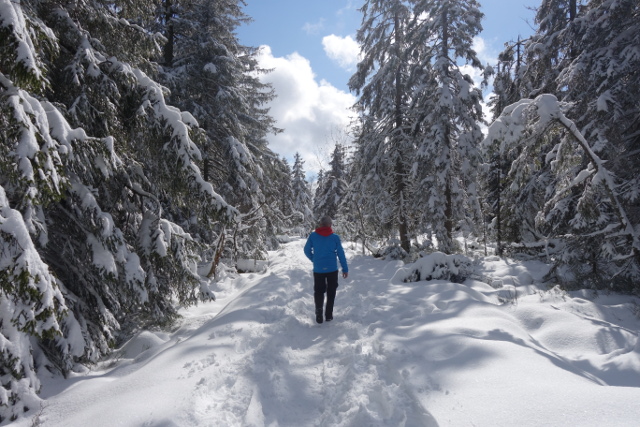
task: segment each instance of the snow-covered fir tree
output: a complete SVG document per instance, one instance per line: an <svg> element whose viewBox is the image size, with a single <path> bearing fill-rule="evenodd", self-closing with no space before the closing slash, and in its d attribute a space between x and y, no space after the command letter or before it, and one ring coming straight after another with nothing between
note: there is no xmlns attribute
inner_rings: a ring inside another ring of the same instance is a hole
<svg viewBox="0 0 640 427"><path fill-rule="evenodd" d="M265 71L258 67L255 49L241 45L235 33L237 27L250 19L241 10L242 0L199 0L167 3L163 11L163 31L167 36L162 74L163 81L172 89L171 101L192 113L206 132L203 140L204 178L213 183L223 197L243 214L239 218L247 224L236 224L234 230L228 230L226 236L235 236L230 243L233 258L266 258L266 241L275 242L274 230L285 227L286 215L279 210L279 193L273 190L279 183L271 180L283 177L281 160L267 147L266 134L277 131L265 105L274 96L271 87L261 83L257 76Z"/></svg>
<svg viewBox="0 0 640 427"><path fill-rule="evenodd" d="M479 126L483 120L481 104L482 94L469 75L464 73L459 64L464 63L483 72L484 68L472 47L474 38L480 33L482 14L476 0L461 0L443 1L424 0L416 2L413 21L410 26L408 45L416 59L410 70L412 125L412 133L415 137L416 157L412 168L421 189L416 195L414 202L426 207L425 216L419 219L423 227L428 224L435 235L439 249L448 254L456 250L453 232L458 228L468 233L477 232L476 227L481 217L477 175L479 164L479 143L484 139Z"/></svg>
<svg viewBox="0 0 640 427"><path fill-rule="evenodd" d="M640 58L632 51L640 45L640 3L630 0L622 1L591 1L579 7L568 27L557 36L561 44L569 47L570 53L566 66L562 68L556 81L555 93L562 95L569 107L566 112L595 153L605 161L604 165L593 165L592 174L578 185L565 179L559 179L555 189L564 195L553 199L544 208L544 226L554 227L554 232L578 237L568 239L562 262L571 267L578 280L584 279L596 286L606 285L625 290L636 289L640 272L640 253L634 231L640 221L636 214L640 191L638 141L638 119L640 112L640 77L636 71L640 65ZM556 171L560 176L577 177L584 173L585 164L593 163L587 151L572 165ZM604 169L614 172L612 189L603 182ZM630 215L626 220L620 213L621 208ZM564 144L555 148L559 151L567 149Z"/></svg>
<svg viewBox="0 0 640 427"><path fill-rule="evenodd" d="M517 42L509 42L505 44L505 49L499 54L497 63L492 71L493 77L493 93L487 103L490 108L492 120L495 120L501 113L505 107L520 100L528 95L523 87L522 80L522 75L526 69L525 54L525 45L529 39L521 40L519 36Z"/></svg>
<svg viewBox="0 0 640 427"><path fill-rule="evenodd" d="M487 175L485 181L487 213L492 219L499 252L502 252L503 242L512 243L534 242L544 238L536 219L545 202L545 194L549 185L553 186L553 176L547 163L539 161L558 143L552 136L547 135L529 150L523 150L521 145L517 144L506 147L498 140L486 146ZM514 44L508 44L500 55L495 76L494 89L495 95L490 103L495 121L505 107L523 98L534 97L542 93L552 93L561 99L564 95L556 89L556 80L573 49L571 40L560 40L560 35L575 17L577 10L576 0L543 0L536 12L535 22L538 26L538 32L528 39Z"/></svg>
<svg viewBox="0 0 640 427"><path fill-rule="evenodd" d="M269 249L274 249L278 247L276 236L290 233L301 221L301 217L295 208L294 201L294 195L292 174L292 170L287 160L283 157L275 156L268 170L270 171L267 182L271 183L272 188L266 192L267 198L273 200L270 212L277 216L268 218L269 221L268 234Z"/></svg>
<svg viewBox="0 0 640 427"><path fill-rule="evenodd" d="M177 314L175 303L192 304L199 298L213 298L207 284L196 273L200 245L176 222L184 218L213 227L218 223L232 222L238 212L226 203L200 173L201 153L197 144L204 135L192 115L166 104L164 88L153 80L154 65L148 60L159 55L159 38L143 28L153 21L151 5L140 2L121 9L93 1L62 6L54 2L3 2L0 11L0 109L1 135L0 153L3 227L12 227L2 234L2 268L0 302L2 306L2 393L0 397L0 418L7 420L37 405L35 371L46 368L67 371L77 362L94 362L109 352L127 332L144 325L169 323Z"/></svg>
<svg viewBox="0 0 640 427"><path fill-rule="evenodd" d="M68 308L59 282L36 248L47 241L47 226L42 207L59 201L70 182L64 171L64 152L71 146L54 138L49 127L47 111L54 117L59 115L51 104L39 99L50 83L45 59L37 51L55 54L58 48L54 33L37 16L25 14L21 4L4 1L0 4L0 174L0 424L14 420L28 410L40 406L36 394L40 387L34 353L41 353L38 347L33 348L32 342L53 343L57 358L67 367L73 363L73 355L81 355L84 351L84 343L62 337L64 327L72 328L78 324L72 316L67 316Z"/></svg>
<svg viewBox="0 0 640 427"><path fill-rule="evenodd" d="M319 210L317 203L320 199L320 195L322 190L325 177L325 173L323 169L319 169L315 184L315 188L313 192L313 200L312 211L314 214L314 225L320 218L315 217L315 213Z"/></svg>
<svg viewBox="0 0 640 427"><path fill-rule="evenodd" d="M363 58L349 86L360 95L357 106L361 112L360 134L354 159L353 195L361 194L360 201L351 200L369 214L375 215L380 230L387 229L390 223L396 225L402 248L409 251L411 237L421 233L434 233L441 251L455 251L453 232L460 227L467 232L474 232L481 215L476 174L479 162L478 146L482 136L479 125L482 121L481 92L459 65L463 63L485 71L472 48L473 38L481 31L479 4L474 1L425 1L366 2L362 9L365 18L357 36L363 51Z"/></svg>
<svg viewBox="0 0 640 427"><path fill-rule="evenodd" d="M401 247L408 252L410 248L411 231L410 227L413 208L411 192L413 187L409 181L411 161L415 153L415 142L410 132L410 124L407 119L408 111L407 75L408 71L407 30L413 14L410 2L399 0L386 1L367 0L362 7L363 19L356 38L361 47L361 58L356 73L349 79L349 88L359 96L356 107L361 117L361 125L355 141L353 191L362 195L359 202L364 210L372 215L371 222L378 224L378 230L387 230L399 237Z"/></svg>
<svg viewBox="0 0 640 427"><path fill-rule="evenodd" d="M343 145L338 143L334 147L329 164L331 168L324 172L322 181L319 185L316 197L314 201L314 213L316 218L320 218L327 215L335 219L339 210L340 204L346 192L346 177L347 173L346 169L345 148Z"/></svg>
<svg viewBox="0 0 640 427"><path fill-rule="evenodd" d="M491 222L490 230L491 236L496 242L496 250L498 254L503 254L504 240L512 242L521 240L520 231L530 227L525 227L517 220L523 216L515 214L514 210L520 209L525 205L528 212L538 212L529 205L515 200L508 200L504 190L506 177L517 153L514 149L508 153L500 152L499 141L493 143L486 146L484 155L485 164L481 171L484 198L483 202L485 215ZM525 43L529 40L522 40L518 36L518 41L506 43L504 50L499 54L498 61L493 70L493 94L487 103L492 113L492 120L497 119L505 107L526 97L521 80L523 72L526 68L525 55Z"/></svg>
<svg viewBox="0 0 640 427"><path fill-rule="evenodd" d="M208 224L232 219L236 213L201 176L201 152L197 145L202 133L192 115L167 105L163 88L141 69L154 70L147 58L157 56L157 37L128 21L129 16L144 25L140 9L115 10L91 3L58 11L58 15L68 13L69 19L51 21L64 49L52 65L56 71L51 100L66 106L73 126L79 126L104 139L103 147L83 143L83 149L93 148L83 156L77 154L69 157L68 172L73 180L64 202L49 209L50 242L43 250L62 281L84 304L73 309L77 316L87 316L88 337L98 337L88 347L91 361L108 351L108 345L117 341L116 330L130 327L121 323L121 318L134 325L138 322L165 322L175 315L172 297L191 303L210 292L201 287L195 268L198 252L195 241L183 230L184 218ZM95 33L89 35L84 28L95 28ZM94 310L104 304L106 310Z"/></svg>
<svg viewBox="0 0 640 427"><path fill-rule="evenodd" d="M507 128L519 135L519 141L502 135L501 151L517 155L507 178L507 189L514 201L530 201L519 217L526 218L531 234L522 240L528 247L541 248L555 260L557 278L569 283L636 291L640 260L638 251L637 218L638 183L637 178L637 143L638 85L636 73L630 71L638 68L638 59L629 47L638 45L638 3L633 1L594 1L580 7L577 14L565 8L566 27L550 33L547 40L544 33L537 34L538 44L529 46L533 50L540 49L539 44L550 45L552 41L565 49L560 66L550 72L553 78L545 83L557 96L540 98L534 102L527 100L508 108L500 119L498 127L510 123ZM565 101L555 106L557 97Z"/></svg>
<svg viewBox="0 0 640 427"><path fill-rule="evenodd" d="M297 151L294 157L294 164L292 170L293 209L301 216L299 224L293 229L304 236L312 230L315 224L313 212L312 213L313 199L309 184L306 178L306 174L304 168L304 161Z"/></svg>
<svg viewBox="0 0 640 427"><path fill-rule="evenodd" d="M570 30L569 25L576 17L578 13L578 4L584 2L579 0L542 0L540 5L536 9L535 23L538 31L526 42L526 60L528 65L525 69L522 81L524 85L523 89L533 98L542 93L552 93L562 100L562 94L557 92L557 78L561 71L572 59L577 53L574 44L575 39L561 36Z"/></svg>

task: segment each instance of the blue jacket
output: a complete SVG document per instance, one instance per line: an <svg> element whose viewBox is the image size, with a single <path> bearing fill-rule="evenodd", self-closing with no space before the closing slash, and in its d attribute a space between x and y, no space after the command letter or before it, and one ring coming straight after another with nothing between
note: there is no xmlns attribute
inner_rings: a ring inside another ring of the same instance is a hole
<svg viewBox="0 0 640 427"><path fill-rule="evenodd" d="M333 272L338 270L337 260L339 259L344 273L348 273L348 267L344 251L338 234L321 235L315 231L310 234L305 245L304 250L305 255L313 262L313 271L316 273L326 273Z"/></svg>

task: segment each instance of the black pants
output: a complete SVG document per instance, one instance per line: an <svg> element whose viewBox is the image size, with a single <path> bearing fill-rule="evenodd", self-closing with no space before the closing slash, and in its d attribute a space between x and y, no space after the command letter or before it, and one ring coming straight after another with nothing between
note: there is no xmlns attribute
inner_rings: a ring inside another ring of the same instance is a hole
<svg viewBox="0 0 640 427"><path fill-rule="evenodd" d="M327 293L327 302L325 312L325 318L332 318L334 302L338 285L338 271L327 273L314 273L314 298L316 311L322 310L324 303L324 294Z"/></svg>

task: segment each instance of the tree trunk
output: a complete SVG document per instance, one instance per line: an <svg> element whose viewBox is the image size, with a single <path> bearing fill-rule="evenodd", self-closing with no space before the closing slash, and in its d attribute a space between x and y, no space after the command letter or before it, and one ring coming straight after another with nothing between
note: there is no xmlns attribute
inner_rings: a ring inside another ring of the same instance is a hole
<svg viewBox="0 0 640 427"><path fill-rule="evenodd" d="M402 61L399 61L398 69L396 70L395 83L395 124L396 130L395 135L396 141L396 147L399 152L397 156L395 168L396 203L398 204L398 209L397 218L399 235L401 243L401 247L408 253L410 250L410 241L408 233L408 225L404 209L405 201L405 193L406 189L404 180L405 172L401 157L402 153L400 149L402 134L403 117L402 116L402 98L403 90L401 69L402 71ZM395 44L396 54L399 60L402 54L402 38L400 28L399 17L396 10L394 23L395 27Z"/></svg>
<svg viewBox="0 0 640 427"><path fill-rule="evenodd" d="M577 16L577 0L570 0L569 3L569 16L570 22L573 22ZM573 44L572 42L570 49L570 58L574 60L577 56L577 55L574 42Z"/></svg>
<svg viewBox="0 0 640 427"><path fill-rule="evenodd" d="M171 0L167 0L165 3L165 14L164 18L167 26L166 35L167 41L163 48L163 53L164 65L169 67L172 66L174 55L174 47L175 39L174 28L172 20L173 17L172 4Z"/></svg>
<svg viewBox="0 0 640 427"><path fill-rule="evenodd" d="M450 134L449 117L444 117L445 122L444 138L445 146L448 151L449 172L445 176L445 190L444 194L445 202L445 228L447 241L443 247L447 252L452 249L453 237L453 227L454 223L453 212L453 199L451 179L452 179L452 170L453 165L451 136ZM448 10L446 6L443 9L441 17L442 35L442 56L448 58L449 47L448 46ZM444 67L442 71L443 75L443 84L448 84L449 71L448 66L445 61Z"/></svg>

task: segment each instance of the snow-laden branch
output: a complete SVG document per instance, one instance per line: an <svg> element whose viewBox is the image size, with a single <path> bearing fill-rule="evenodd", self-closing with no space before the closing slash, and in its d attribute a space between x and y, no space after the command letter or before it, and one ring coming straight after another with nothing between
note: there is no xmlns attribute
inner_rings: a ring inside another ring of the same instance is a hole
<svg viewBox="0 0 640 427"><path fill-rule="evenodd" d="M548 94L543 94L534 99L523 99L505 108L502 115L489 127L487 136L483 144L487 147L496 141L500 142L500 152L504 153L512 147L526 139L536 138L547 132L552 125L557 124L566 129L579 145L585 154L589 163L588 167L580 172L570 180L568 187L563 189L563 193L583 182L590 177L593 184L601 184L605 189L622 227L622 233L628 236L632 243L632 256L640 257L640 240L629 218L628 213L618 197L614 174L605 167L605 162L593 150L574 122L565 116L562 110L562 104L555 96ZM532 111L536 116L531 117Z"/></svg>
<svg viewBox="0 0 640 427"><path fill-rule="evenodd" d="M613 175L604 165L604 161L593 151L584 137L578 129L575 123L569 119L558 109L558 113L557 120L573 135L589 158L591 163L596 170L593 180L603 184L616 209L620 221L626 234L631 236L633 244L633 250L636 255L640 254L640 241L630 221L627 213L620 201L617 194ZM551 95L542 95L545 96L553 96Z"/></svg>
<svg viewBox="0 0 640 427"><path fill-rule="evenodd" d="M168 149L172 149L179 160L183 168L197 186L199 191L211 201L217 209L224 212L229 219L235 218L238 214L237 210L229 205L214 189L211 183L205 181L199 169L194 163L194 159L201 159L201 152L189 136L190 127L197 125L197 121L190 113L182 111L172 106L166 104L163 93L163 88L156 82L151 79L139 69L128 70L136 77L138 84L146 89L146 100L139 110L139 114L143 114L147 111L152 112L155 117L165 123L165 127L171 131L171 142L164 146ZM121 67L130 68L127 64L119 63L114 57L109 60L116 63Z"/></svg>
<svg viewBox="0 0 640 427"><path fill-rule="evenodd" d="M40 382L33 367L34 363L31 337L46 338L51 339L62 335L61 319L65 316L67 309L65 301L56 279L38 253L20 212L11 208L3 187L0 185L0 371L4 372L0 377L0 420L11 419L38 403L39 399L35 394L40 387ZM59 342L63 357L67 357L72 344L62 338Z"/></svg>
<svg viewBox="0 0 640 427"><path fill-rule="evenodd" d="M20 2L8 0L0 0L0 28L5 30L0 32L9 38L1 43L13 44L15 59L15 66L21 67L25 72L33 77L33 81L38 82L38 86L42 87L46 81L43 71L44 67L36 52L40 51L36 46L35 40L42 36L39 32L44 33L44 38L54 40L55 36L52 30L43 25L38 26L36 22L31 22L31 29L27 24Z"/></svg>

